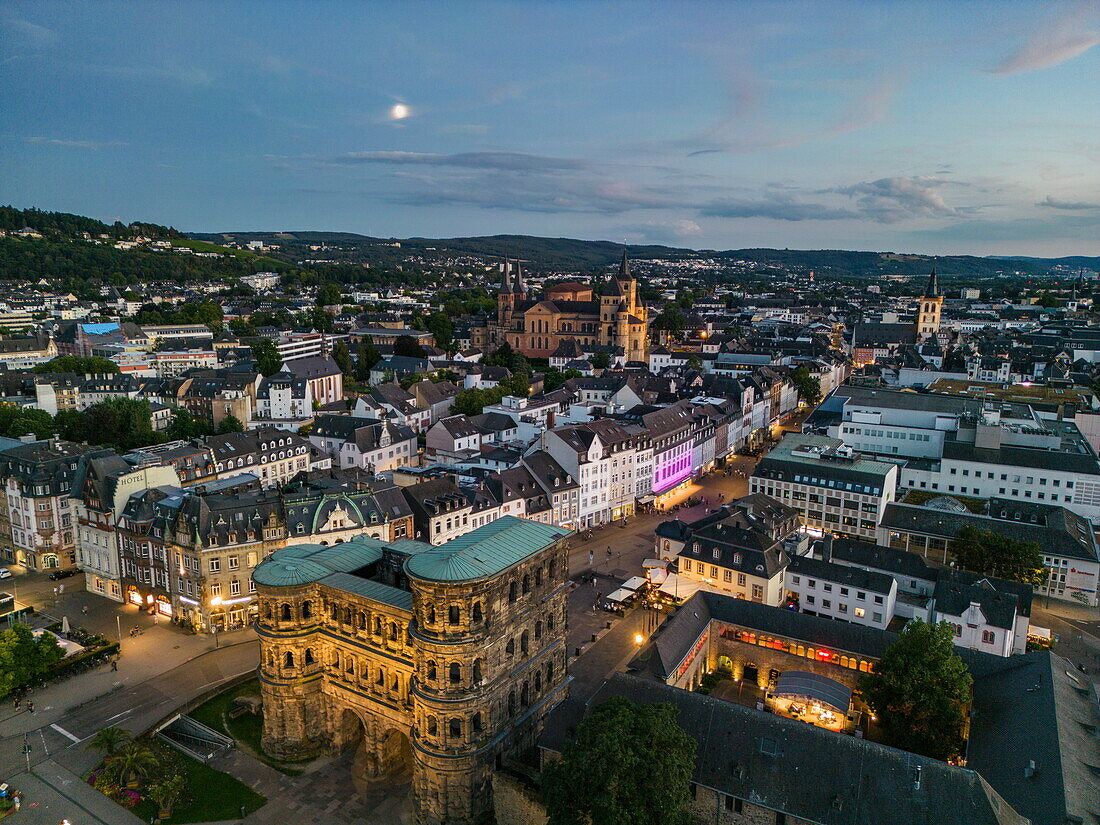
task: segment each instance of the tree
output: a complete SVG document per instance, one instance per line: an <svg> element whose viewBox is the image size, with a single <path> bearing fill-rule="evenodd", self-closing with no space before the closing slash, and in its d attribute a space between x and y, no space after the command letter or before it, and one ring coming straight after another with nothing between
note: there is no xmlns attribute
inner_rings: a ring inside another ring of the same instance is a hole
<svg viewBox="0 0 1100 825"><path fill-rule="evenodd" d="M106 358L98 357L86 357L71 355L64 355L36 365L32 368L32 372L40 374L47 373L74 373L83 375L94 374L116 374L121 372L120 367L114 362Z"/></svg>
<svg viewBox="0 0 1100 825"><path fill-rule="evenodd" d="M355 367L354 377L357 381L366 382L370 380L370 371L373 366L383 359L371 340L367 338L362 338L359 343L358 355Z"/></svg>
<svg viewBox="0 0 1100 825"><path fill-rule="evenodd" d="M37 638L28 626L23 624L16 624L0 633L0 699L6 696L12 691L31 683L46 674L50 667L64 656L64 652L58 644L55 636L50 633L43 633Z"/></svg>
<svg viewBox="0 0 1100 825"><path fill-rule="evenodd" d="M885 743L908 751L943 760L947 760L961 753L973 680L953 644L953 628L945 622L934 624L913 619L903 629L898 639L886 651L872 672L861 676L860 685L864 697L877 717Z"/></svg>
<svg viewBox="0 0 1100 825"><path fill-rule="evenodd" d="M238 418L230 414L225 416L219 423L216 430L218 434L238 433L244 431L244 425Z"/></svg>
<svg viewBox="0 0 1100 825"><path fill-rule="evenodd" d="M251 345L252 354L256 361L258 370L264 377L268 377L278 372L282 364L282 358L272 340L264 338Z"/></svg>
<svg viewBox="0 0 1100 825"><path fill-rule="evenodd" d="M451 414L477 415L482 412L484 406L499 403L505 393L500 386L492 388L482 389L466 389L459 392L454 398L451 409Z"/></svg>
<svg viewBox="0 0 1100 825"><path fill-rule="evenodd" d="M350 353L346 344L344 341L340 341L333 347L332 354L332 358L345 376L350 376L352 373L352 365Z"/></svg>
<svg viewBox="0 0 1100 825"><path fill-rule="evenodd" d="M423 358L425 354L423 350L413 337L406 335L396 337L393 347L393 352L395 356L401 356L415 358Z"/></svg>
<svg viewBox="0 0 1100 825"><path fill-rule="evenodd" d="M317 293L316 303L318 307L334 306L342 304L342 292L339 285L332 283L326 283L321 285Z"/></svg>
<svg viewBox="0 0 1100 825"><path fill-rule="evenodd" d="M1041 549L1038 544L1013 539L991 530L980 529L967 524L958 534L951 546L957 564L966 570L984 575L1022 582L1038 588L1047 580L1048 572L1044 565Z"/></svg>
<svg viewBox="0 0 1100 825"><path fill-rule="evenodd" d="M186 781L182 775L176 774L150 786L147 791L147 795L157 804L161 819L166 819L170 817L174 808L180 800L186 788Z"/></svg>
<svg viewBox="0 0 1100 825"><path fill-rule="evenodd" d="M87 440L87 422L82 412L74 409L64 409L59 411L53 420L53 428L60 438L74 442L82 442Z"/></svg>
<svg viewBox="0 0 1100 825"><path fill-rule="evenodd" d="M454 328L450 317L442 312L437 312L430 316L426 322L426 329L431 332L435 340L437 347L444 350L448 350L452 349Z"/></svg>
<svg viewBox="0 0 1100 825"><path fill-rule="evenodd" d="M548 393L560 387L573 378L578 378L582 377L581 372L575 369L570 369L563 372L555 368L551 368L543 374L543 392Z"/></svg>
<svg viewBox="0 0 1100 825"><path fill-rule="evenodd" d="M683 335L686 321L683 315L675 305L666 305L653 321L653 327L658 330L665 331L671 338L679 340Z"/></svg>
<svg viewBox="0 0 1100 825"><path fill-rule="evenodd" d="M54 433L54 420L48 413L42 410L26 407L21 407L8 403L0 404L0 435L15 438L25 435L32 435L37 439L47 439Z"/></svg>
<svg viewBox="0 0 1100 825"><path fill-rule="evenodd" d="M702 360L699 355L695 353L688 354L687 365L693 369L697 370L701 370L703 365Z"/></svg>
<svg viewBox="0 0 1100 825"><path fill-rule="evenodd" d="M141 743L133 741L124 745L114 754L104 760L104 768L115 780L124 785L135 785L141 779L150 776L160 765L159 761L151 749Z"/></svg>
<svg viewBox="0 0 1100 825"><path fill-rule="evenodd" d="M665 703L638 705L619 696L595 707L578 727L577 739L564 747L562 759L547 766L542 773L541 784L549 818L548 825L685 825L690 822L688 789L695 762L696 741L678 725L676 707Z"/></svg>
<svg viewBox="0 0 1100 825"><path fill-rule="evenodd" d="M175 411L171 421L165 432L170 439L189 439L208 435L213 431L208 420L196 418L188 409L180 408Z"/></svg>
<svg viewBox="0 0 1100 825"><path fill-rule="evenodd" d="M126 730L116 726L111 726L101 729L93 736L89 740L84 750L100 750L108 757L113 755L125 744L131 741L131 735Z"/></svg>
<svg viewBox="0 0 1100 825"><path fill-rule="evenodd" d="M820 380L810 374L808 367L802 365L792 371L790 377L797 391L800 398L810 405L816 404L821 398Z"/></svg>
<svg viewBox="0 0 1100 825"><path fill-rule="evenodd" d="M86 440L92 444L114 447L122 452L155 443L158 438L152 427L152 414L149 402L143 399L111 398L92 405L84 410Z"/></svg>
<svg viewBox="0 0 1100 825"><path fill-rule="evenodd" d="M611 360L610 352L605 351L600 351L593 354L591 361L592 366L597 369L606 369L610 366Z"/></svg>
<svg viewBox="0 0 1100 825"><path fill-rule="evenodd" d="M1060 305L1060 301L1049 293L1049 291L1044 291L1039 296L1036 302L1038 306L1045 308L1056 308Z"/></svg>

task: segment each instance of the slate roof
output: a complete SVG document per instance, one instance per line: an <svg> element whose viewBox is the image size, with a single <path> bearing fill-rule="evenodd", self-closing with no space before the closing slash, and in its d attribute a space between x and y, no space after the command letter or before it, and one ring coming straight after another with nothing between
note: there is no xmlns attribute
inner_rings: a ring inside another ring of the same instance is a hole
<svg viewBox="0 0 1100 825"><path fill-rule="evenodd" d="M296 359L284 362L285 370L300 378L309 379L316 379L340 374L341 370L330 356L325 355Z"/></svg>
<svg viewBox="0 0 1100 825"><path fill-rule="evenodd" d="M422 579L451 582L475 580L496 574L518 563L571 533L570 530L510 516L505 516L437 547L410 557L405 564L405 571L409 576Z"/></svg>
<svg viewBox="0 0 1100 825"><path fill-rule="evenodd" d="M802 575L837 583L841 585L877 593L888 594L892 588L895 580L887 574L865 570L859 568L805 556L792 557L787 569L789 573Z"/></svg>
<svg viewBox="0 0 1100 825"><path fill-rule="evenodd" d="M869 741L839 734L788 718L624 674L616 674L588 702L588 709L616 696L641 704L668 703L675 707L679 724L698 742L692 782L808 822L837 825L1003 825L1020 822L994 795L977 773ZM577 718L576 707L566 705L561 716L572 713L571 719L560 719L556 709L539 744L560 753Z"/></svg>
<svg viewBox="0 0 1100 825"><path fill-rule="evenodd" d="M386 584L343 572L334 572L320 579L321 584L340 590L356 594L380 603L387 604L407 612L412 613L413 599L411 591L403 590Z"/></svg>
<svg viewBox="0 0 1100 825"><path fill-rule="evenodd" d="M831 557L835 562L887 572L909 579L934 581L934 570L928 566L919 554L862 541L845 538L834 538L831 547ZM815 553L821 553L821 542L818 542Z"/></svg>

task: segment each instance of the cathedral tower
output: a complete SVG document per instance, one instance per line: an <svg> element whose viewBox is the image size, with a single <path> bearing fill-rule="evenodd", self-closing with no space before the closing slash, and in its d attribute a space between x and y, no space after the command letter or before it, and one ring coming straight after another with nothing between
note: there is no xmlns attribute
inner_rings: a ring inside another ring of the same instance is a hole
<svg viewBox="0 0 1100 825"><path fill-rule="evenodd" d="M917 340L921 342L937 335L940 327L941 310L944 299L939 290L937 274L933 266L924 296L920 300L920 304L917 325Z"/></svg>

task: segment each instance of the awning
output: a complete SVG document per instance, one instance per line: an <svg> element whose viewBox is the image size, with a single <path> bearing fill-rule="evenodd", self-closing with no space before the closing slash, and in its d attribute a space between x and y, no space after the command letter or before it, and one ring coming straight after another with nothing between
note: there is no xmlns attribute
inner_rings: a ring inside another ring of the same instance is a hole
<svg viewBox="0 0 1100 825"><path fill-rule="evenodd" d="M678 574L670 573L664 583L660 586L659 591L681 601L685 600L704 588L704 583L700 581L687 578Z"/></svg>
<svg viewBox="0 0 1100 825"><path fill-rule="evenodd" d="M647 584L647 580L643 577L638 576L634 576L622 584L620 588L632 591L637 591Z"/></svg>
<svg viewBox="0 0 1100 825"><path fill-rule="evenodd" d="M773 695L788 698L808 699L828 706L843 714L848 712L851 702L852 689L843 684L823 675L802 671L787 671L780 675Z"/></svg>
<svg viewBox="0 0 1100 825"><path fill-rule="evenodd" d="M669 560L663 559L657 559L652 558L643 560L642 567L646 569L655 568L659 568L663 569L667 567Z"/></svg>
<svg viewBox="0 0 1100 825"><path fill-rule="evenodd" d="M637 504L644 505L652 503L654 500L654 496L650 495L646 495L637 499Z"/></svg>
<svg viewBox="0 0 1100 825"><path fill-rule="evenodd" d="M634 592L623 588L619 588L605 598L609 601L620 603L626 601L636 595Z"/></svg>

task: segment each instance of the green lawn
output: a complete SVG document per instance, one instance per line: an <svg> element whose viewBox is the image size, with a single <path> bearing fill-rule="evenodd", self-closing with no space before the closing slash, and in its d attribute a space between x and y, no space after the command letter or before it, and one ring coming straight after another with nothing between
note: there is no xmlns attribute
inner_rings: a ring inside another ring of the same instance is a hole
<svg viewBox="0 0 1100 825"><path fill-rule="evenodd" d="M272 258L257 255L249 251L231 248L200 240L186 239L172 239L170 242L172 246L188 248L196 252L214 252L233 256L245 261L254 262L276 267L284 266L284 263Z"/></svg>
<svg viewBox="0 0 1100 825"><path fill-rule="evenodd" d="M164 765L171 767L166 773L179 773L187 777L189 789L182 804L174 810L171 816L163 820L164 825L177 825L239 819L242 806L247 815L266 804L267 799L233 777L218 771L162 742L155 741L150 744ZM151 821L158 814L157 805L149 799L144 799L132 809L134 814L145 821Z"/></svg>
<svg viewBox="0 0 1100 825"><path fill-rule="evenodd" d="M259 681L252 679L215 696L187 714L191 718L235 739L241 748L280 772L290 775L299 775L302 771L291 763L271 758L264 753L261 746L263 722L262 715L247 713L231 719L228 713L236 707L233 700L240 696L260 696Z"/></svg>

